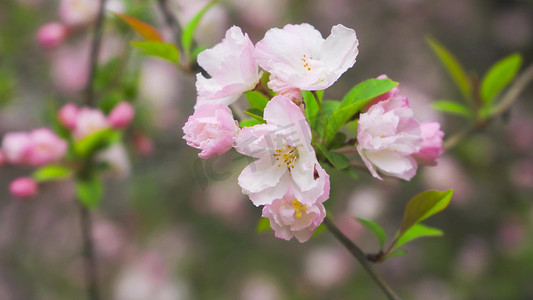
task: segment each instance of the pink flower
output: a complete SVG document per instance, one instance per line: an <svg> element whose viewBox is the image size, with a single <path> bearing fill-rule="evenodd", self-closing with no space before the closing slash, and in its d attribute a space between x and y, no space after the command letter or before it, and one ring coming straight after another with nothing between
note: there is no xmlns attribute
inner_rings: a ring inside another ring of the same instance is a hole
<svg viewBox="0 0 533 300"><path fill-rule="evenodd" d="M77 106L71 103L65 105L59 110L58 114L58 118L61 124L63 125L67 128L71 130L73 130L76 128L76 124L78 115L78 110Z"/></svg>
<svg viewBox="0 0 533 300"><path fill-rule="evenodd" d="M116 105L110 113L108 117L109 122L112 128L123 129L127 127L130 123L134 116L135 112L133 108L129 102L121 102Z"/></svg>
<svg viewBox="0 0 533 300"><path fill-rule="evenodd" d="M27 163L34 166L38 166L61 159L66 153L68 146L67 142L58 137L54 132L46 128L42 128L31 131L30 135L31 145L27 154Z"/></svg>
<svg viewBox="0 0 533 300"><path fill-rule="evenodd" d="M258 66L253 56L254 47L247 34L243 34L239 27L233 26L226 32L226 36L221 43L217 44L213 48L205 50L198 55L198 64L212 77L207 79L200 73L197 74L197 80L196 85L198 96L196 106L209 102L215 102L228 105L234 102L244 92L253 89L258 82L261 76L258 70Z"/></svg>
<svg viewBox="0 0 533 300"><path fill-rule="evenodd" d="M301 90L290 85L278 79L275 75L271 74L269 78L268 87L273 90L276 94L286 96L292 100L296 103L301 103L302 99L302 97Z"/></svg>
<svg viewBox="0 0 533 300"><path fill-rule="evenodd" d="M301 243L310 239L316 229L323 221L326 215L325 207L319 202L309 205L304 204L297 199L290 190L280 199L276 199L269 205L265 205L262 212L262 216L269 218L271 227L275 232L275 236L282 239L289 240L294 236Z"/></svg>
<svg viewBox="0 0 533 300"><path fill-rule="evenodd" d="M59 8L59 15L62 21L66 24L72 26L76 26L85 25L95 20L98 12L99 5L99 1L89 0L61 0Z"/></svg>
<svg viewBox="0 0 533 300"><path fill-rule="evenodd" d="M0 150L0 166L4 165L6 162L6 160L5 155L1 152L1 148Z"/></svg>
<svg viewBox="0 0 533 300"><path fill-rule="evenodd" d="M33 196L37 193L37 183L31 178L27 177L23 177L21 178L15 179L15 180L11 182L9 188L12 195L18 198L27 198Z"/></svg>
<svg viewBox="0 0 533 300"><path fill-rule="evenodd" d="M39 28L36 36L37 40L43 47L50 48L56 47L57 45L61 44L67 35L68 31L66 27L61 23L57 22L48 23L43 25Z"/></svg>
<svg viewBox="0 0 533 300"><path fill-rule="evenodd" d="M235 138L239 129L228 106L218 103L207 103L197 107L193 115L189 117L183 128L184 138L189 146L203 150L198 156L205 159L225 153L233 146Z"/></svg>
<svg viewBox="0 0 533 300"><path fill-rule="evenodd" d="M429 165L433 166L437 164L437 160L444 152L443 145L443 141L444 133L440 129L440 124L435 121L427 121L420 124L421 132L422 139L423 139L421 148L414 156L416 160L420 163L425 165Z"/></svg>
<svg viewBox="0 0 533 300"><path fill-rule="evenodd" d="M415 174L417 169L417 161L411 156L421 149L422 141L420 125L413 117L413 112L408 103L407 98L395 97L388 100L379 102L371 107L366 113L362 113L358 122L357 149L364 162L374 177L381 179L377 171L378 170L385 174L406 180L410 180Z"/></svg>
<svg viewBox="0 0 533 300"><path fill-rule="evenodd" d="M290 188L295 197L302 203L308 206L325 201L329 196L329 176L318 162L314 151L311 145L311 133L309 125L299 107L286 96L275 96L267 105L264 111L264 118L267 123L243 128L238 136L235 147L238 152L258 159L247 166L240 175L238 181L244 193L248 195L255 206L270 204L276 199L282 198Z"/></svg>
<svg viewBox="0 0 533 300"><path fill-rule="evenodd" d="M102 130L107 129L110 127L109 123L106 117L100 110L84 107L78 110L78 111L74 133L74 137L78 140Z"/></svg>
<svg viewBox="0 0 533 300"><path fill-rule="evenodd" d="M31 140L29 134L25 132L12 132L7 134L6 133L2 142L2 150L5 156L6 161L13 164L17 164L26 163L27 155L31 147Z"/></svg>
<svg viewBox="0 0 533 300"><path fill-rule="evenodd" d="M319 31L309 24L294 25L290 24L281 29L277 28L269 29L264 38L256 44L255 56L259 65L282 81L296 88L303 90L320 90L325 89L332 85L346 70L354 65L358 51L358 42L355 31L338 24L332 28L331 34L327 39L323 39Z"/></svg>
<svg viewBox="0 0 533 300"><path fill-rule="evenodd" d="M366 104L366 108L369 108L375 104L381 101L387 100L394 97L397 97L399 93L399 88L400 87L396 86L389 91L375 98L367 106ZM387 79L388 77L387 75L383 74L379 76L378 75L377 79Z"/></svg>

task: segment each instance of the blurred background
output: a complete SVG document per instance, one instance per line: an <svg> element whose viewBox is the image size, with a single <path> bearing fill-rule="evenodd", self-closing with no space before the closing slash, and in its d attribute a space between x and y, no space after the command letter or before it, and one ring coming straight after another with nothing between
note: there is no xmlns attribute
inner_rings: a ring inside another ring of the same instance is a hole
<svg viewBox="0 0 533 300"><path fill-rule="evenodd" d="M208 161L198 160L196 151L183 142L181 129L195 104L194 74L185 74L169 63L140 55L127 44L138 37L108 12L106 22L97 86L100 103L120 99L134 102L138 114L125 146L128 154L117 159L117 172L109 174L102 206L93 212L93 235L98 262L102 299L132 300L217 299L267 300L280 299L386 299L344 247L326 231L318 232L307 244L276 239L271 231L255 232L262 211L241 194L236 178L247 162L234 152ZM404 205L414 194L427 189L456 189L449 208L425 223L444 230L444 237L422 239L407 245L408 254L376 265L376 269L404 299L533 299L533 100L533 89L530 85L505 117L491 123L483 133L476 134L442 156L437 167L421 168L413 181L377 180L361 170L357 181L329 168L332 179L332 194L326 205L338 226L366 252L378 252L378 241L353 218L364 217L384 225L390 241L401 221ZM482 76L494 62L514 52L522 53L525 67L533 62L533 1L521 0L337 0L321 1L299 0L222 0L206 15L197 32L197 44L210 47L219 42L230 25L238 25L257 43L268 29L291 23L310 23L327 36L332 26L340 23L356 30L360 44L357 62L326 94L327 99L339 99L356 83L383 74L400 83L401 94L408 96L418 120L439 120L448 137L470 125L463 119L433 111L430 102L443 99L459 100L461 95L423 39L430 34L451 50L467 69ZM68 101L82 103L82 89L86 81L91 17L70 16L73 25L65 39L58 45L40 42L36 35L43 24L69 19L56 0L1 0L0 5L0 134L51 125L56 109ZM85 299L84 278L79 219L72 181L46 185L37 198L20 201L8 195L8 183L16 177L29 174L31 170L0 167L0 299ZM155 1L109 0L108 9L137 16L157 27L171 40L171 34ZM208 2L196 0L167 0L182 25Z"/></svg>

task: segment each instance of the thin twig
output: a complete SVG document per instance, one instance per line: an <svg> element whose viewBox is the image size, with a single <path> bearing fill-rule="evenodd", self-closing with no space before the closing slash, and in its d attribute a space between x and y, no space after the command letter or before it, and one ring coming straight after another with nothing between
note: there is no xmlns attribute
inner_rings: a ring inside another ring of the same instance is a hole
<svg viewBox="0 0 533 300"><path fill-rule="evenodd" d="M91 233L92 223L90 212L80 202L79 206L80 216L80 221L83 243L83 251L85 274L87 281L87 293L88 299L93 300L100 300L98 285L98 275L97 266L94 253L94 250Z"/></svg>
<svg viewBox="0 0 533 300"><path fill-rule="evenodd" d="M171 30L173 34L175 44L179 48L181 53L183 53L180 44L182 29L173 13L170 10L168 6L167 0L157 0L158 6L162 13L166 24Z"/></svg>
<svg viewBox="0 0 533 300"><path fill-rule="evenodd" d="M90 66L88 78L85 90L86 94L86 105L93 106L95 101L94 92L94 81L97 67L100 48L102 38L104 15L104 11L106 0L101 0L99 9L96 21L94 26L93 37L91 45L89 61Z"/></svg>
<svg viewBox="0 0 533 300"><path fill-rule="evenodd" d="M385 293L389 300L402 300L392 289L373 269L364 252L341 232L334 224L333 222L326 217L324 220L324 223L329 230L343 245L358 261L363 267L374 281L384 293Z"/></svg>

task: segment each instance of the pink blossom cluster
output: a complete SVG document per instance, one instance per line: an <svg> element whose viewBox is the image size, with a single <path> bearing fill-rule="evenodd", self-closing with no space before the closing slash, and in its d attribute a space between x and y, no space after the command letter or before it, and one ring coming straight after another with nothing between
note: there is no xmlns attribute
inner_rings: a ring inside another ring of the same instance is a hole
<svg viewBox="0 0 533 300"><path fill-rule="evenodd" d="M271 28L255 46L239 27L233 26L227 32L222 42L198 54L198 64L209 74L208 79L201 72L196 76L197 99L194 113L183 126L184 138L190 146L202 150L198 157L206 159L224 153L232 148L245 155L256 159L243 170L238 180L244 194L248 195L255 206L263 206L263 217L269 218L271 226L275 231L276 237L288 240L294 237L301 242L307 241L325 218L326 212L322 203L328 199L330 186L329 176L318 162L311 141L311 128L297 103L301 98L301 90L320 90L328 88L348 69L354 65L358 50L358 41L354 30L340 25L333 26L330 36L324 39L318 30L308 24L290 25L280 28ZM260 67L271 74L268 85L277 95L270 100L266 106L263 117L266 123L240 129L228 105L232 104L245 92L255 89L263 75Z"/></svg>
<svg viewBox="0 0 533 300"><path fill-rule="evenodd" d="M108 116L105 116L101 110L87 107L83 107L79 108L75 105L70 103L63 106L58 113L58 118L61 124L73 132L74 139L79 140L96 132L110 128L119 129L124 129L129 125L133 118L135 113L133 107L129 102L123 101L115 106Z"/></svg>
<svg viewBox="0 0 533 300"><path fill-rule="evenodd" d="M0 166L5 164L16 165L27 165L36 167L62 159L66 152L68 147L67 142L57 136L54 132L47 128L41 128L28 132L10 132L4 135L0 151ZM37 184L32 178L26 177L21 177L11 182L10 187L10 192L15 196L21 198L25 198L33 196L37 191Z"/></svg>
<svg viewBox="0 0 533 300"><path fill-rule="evenodd" d="M429 165L436 165L436 161L444 151L443 146L443 138L444 134L440 129L440 123L433 121L419 122L415 119L407 97L400 96L398 87L376 98L369 106L368 110L360 115L357 138L357 149L364 162L374 177L382 179L378 172L386 175L400 178L409 181L416 173L418 164ZM387 78L384 75L377 78Z"/></svg>

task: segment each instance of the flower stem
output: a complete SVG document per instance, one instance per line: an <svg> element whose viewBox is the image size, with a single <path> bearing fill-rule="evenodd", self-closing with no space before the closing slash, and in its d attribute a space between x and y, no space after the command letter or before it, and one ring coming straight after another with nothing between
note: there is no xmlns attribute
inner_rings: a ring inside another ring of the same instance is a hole
<svg viewBox="0 0 533 300"><path fill-rule="evenodd" d="M328 229L343 245L358 261L363 267L369 275L373 280L385 294L389 300L402 300L392 289L373 269L364 252L341 232L334 224L333 222L326 217L324 220L324 223Z"/></svg>
<svg viewBox="0 0 533 300"><path fill-rule="evenodd" d="M102 37L104 16L104 11L106 0L101 0L97 17L95 23L93 32L93 36L91 45L89 61L89 72L88 79L85 90L86 94L86 105L93 106L95 101L94 90L94 82L98 61L98 59Z"/></svg>
<svg viewBox="0 0 533 300"><path fill-rule="evenodd" d="M90 213L80 202L79 207L80 217L80 221L83 244L83 251L85 274L87 285L87 296L89 300L100 300L98 285L98 277L97 266L94 253L94 249L91 234L92 222Z"/></svg>

